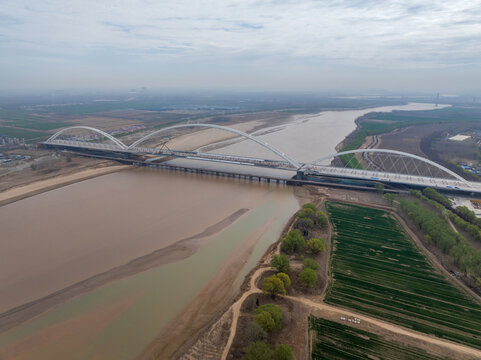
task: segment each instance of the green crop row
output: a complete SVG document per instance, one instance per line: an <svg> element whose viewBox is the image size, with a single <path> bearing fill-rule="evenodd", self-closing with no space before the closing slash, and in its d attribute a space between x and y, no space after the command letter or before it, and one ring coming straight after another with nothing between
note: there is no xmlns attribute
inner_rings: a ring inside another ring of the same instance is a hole
<svg viewBox="0 0 481 360"><path fill-rule="evenodd" d="M348 205L330 202L326 205L331 223L334 229L333 244L334 250L331 255L331 271L333 278L328 287L326 298L327 303L343 306L367 314L413 329L476 347L481 349L481 306L470 296L446 279L426 258L414 244L394 218L384 211L353 205Z"/></svg>
<svg viewBox="0 0 481 360"><path fill-rule="evenodd" d="M350 326L316 317L310 316L309 321L310 330L315 332L316 336L312 345L312 360L329 359L364 359L371 358L394 359L430 360L440 358L431 355L420 349L392 341L388 341L378 335Z"/></svg>

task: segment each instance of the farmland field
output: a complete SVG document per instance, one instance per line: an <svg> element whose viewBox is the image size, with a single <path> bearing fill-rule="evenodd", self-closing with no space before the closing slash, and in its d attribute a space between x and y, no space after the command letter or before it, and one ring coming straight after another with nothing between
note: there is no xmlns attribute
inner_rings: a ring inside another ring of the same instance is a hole
<svg viewBox="0 0 481 360"><path fill-rule="evenodd" d="M354 327L323 319L309 316L309 326L310 330L315 332L315 337L312 346L312 352L311 356L313 360L368 359L387 359L397 360L401 359L418 360L433 360L441 358L429 354L422 350L411 346L407 346L396 342L387 340L380 336Z"/></svg>
<svg viewBox="0 0 481 360"><path fill-rule="evenodd" d="M333 248L331 256L331 274L333 279L329 284L325 302L355 310L411 329L468 345L477 348L481 348L481 305L470 296L446 279L440 271L434 268L404 231L398 222L384 211L365 207L330 202L326 205L333 229Z"/></svg>
<svg viewBox="0 0 481 360"><path fill-rule="evenodd" d="M44 132L32 131L28 130L15 128L11 127L6 127L0 126L0 135L8 136L13 138L14 137L21 139L23 138L27 140L34 140L46 139L51 134Z"/></svg>

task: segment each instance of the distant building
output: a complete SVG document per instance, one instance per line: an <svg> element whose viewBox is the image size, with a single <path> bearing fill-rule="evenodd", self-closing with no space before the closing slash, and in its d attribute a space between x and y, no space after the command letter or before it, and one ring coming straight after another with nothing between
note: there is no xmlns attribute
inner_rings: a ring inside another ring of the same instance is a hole
<svg viewBox="0 0 481 360"><path fill-rule="evenodd" d="M463 135L459 134L454 136L453 136L449 138L449 140L454 141L463 141L468 139L472 137L468 135Z"/></svg>

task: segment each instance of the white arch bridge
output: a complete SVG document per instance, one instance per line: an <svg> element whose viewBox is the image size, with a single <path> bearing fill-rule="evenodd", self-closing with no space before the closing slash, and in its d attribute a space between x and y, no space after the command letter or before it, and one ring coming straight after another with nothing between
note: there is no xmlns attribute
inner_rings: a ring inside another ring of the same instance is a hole
<svg viewBox="0 0 481 360"><path fill-rule="evenodd" d="M75 126L62 129L43 142L44 146L75 151L94 156L118 156L131 159L143 158L142 162L151 164L164 163L175 158L223 163L231 165L252 166L292 171L298 180L316 182L335 181L372 183L378 182L394 186L431 187L444 190L481 193L481 183L468 181L453 171L423 157L399 151L380 149L359 149L332 154L307 163L298 162L275 147L256 137L235 129L213 124L181 124L153 131L128 145L110 134L96 128L84 126ZM172 132L184 128L211 128L231 133L236 137L259 145L273 155L275 159L269 159L209 152L174 150L168 148L167 143L174 137L180 135ZM144 143L152 141L160 135L163 136L159 146L158 139L155 146L145 146Z"/></svg>

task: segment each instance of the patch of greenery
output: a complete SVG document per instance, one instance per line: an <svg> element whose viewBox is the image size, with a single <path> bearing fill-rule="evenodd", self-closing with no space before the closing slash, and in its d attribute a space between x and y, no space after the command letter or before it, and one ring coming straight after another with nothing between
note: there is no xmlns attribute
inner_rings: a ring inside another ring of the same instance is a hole
<svg viewBox="0 0 481 360"><path fill-rule="evenodd" d="M10 126L11 126L28 129L37 130L49 130L72 126L73 124L65 122L47 122L43 120L38 120L40 121L10 121L6 123Z"/></svg>
<svg viewBox="0 0 481 360"><path fill-rule="evenodd" d="M21 129L6 127L0 126L0 135L1 135L7 136L13 138L15 137L21 139L23 138L28 141L36 140L37 141L45 139L49 136L51 135L51 134L44 132L32 131Z"/></svg>
<svg viewBox="0 0 481 360"><path fill-rule="evenodd" d="M287 274L280 273L264 278L263 282L262 291L266 294L273 296L280 295L286 295L286 288L290 285L291 281Z"/></svg>
<svg viewBox="0 0 481 360"><path fill-rule="evenodd" d="M334 278L329 284L326 296L326 302L351 309L422 332L481 349L481 306L470 296L446 279L426 258L419 250L397 222L385 211L365 207L330 202L326 205L334 232L331 259L331 271ZM442 227L442 222L436 222L435 226ZM414 212L410 207L406 212ZM439 232L443 232L445 228L441 227Z"/></svg>
<svg viewBox="0 0 481 360"><path fill-rule="evenodd" d="M279 254L274 254L271 261L271 266L277 269L279 272L288 274L291 270L289 259L286 255L282 254L278 255Z"/></svg>
<svg viewBox="0 0 481 360"><path fill-rule="evenodd" d="M274 304L266 304L258 307L254 312L255 315L264 313L265 312L269 314L273 320L274 324L273 328L270 330L274 330L274 329L278 330L282 328L283 322L283 314L282 309L278 306ZM269 332L270 331L265 329L265 330Z"/></svg>
<svg viewBox="0 0 481 360"><path fill-rule="evenodd" d="M291 254L298 252L300 252L305 249L306 243L306 242L304 238L299 230L291 230L285 237L281 239L281 250L286 253Z"/></svg>
<svg viewBox="0 0 481 360"><path fill-rule="evenodd" d="M315 332L315 337L313 341L311 359L316 360L369 359L375 359L396 360L400 359L421 360L435 360L440 358L426 353L424 350L410 346L406 346L400 343L393 341L389 341L378 335L350 326L316 317L309 316L309 329Z"/></svg>
<svg viewBox="0 0 481 360"><path fill-rule="evenodd" d="M304 288L309 288L313 286L317 283L317 275L316 271L309 267L305 267L304 269L299 272L298 278L302 286L306 287Z"/></svg>

